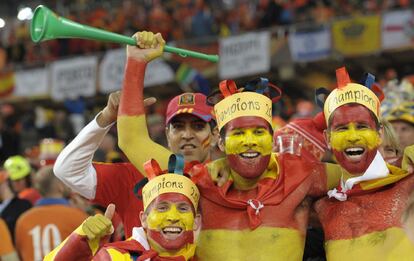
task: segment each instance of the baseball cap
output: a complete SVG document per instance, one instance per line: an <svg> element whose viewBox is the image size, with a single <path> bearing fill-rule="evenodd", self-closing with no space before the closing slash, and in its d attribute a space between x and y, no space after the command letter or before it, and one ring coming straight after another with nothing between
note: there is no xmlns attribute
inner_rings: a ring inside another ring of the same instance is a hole
<svg viewBox="0 0 414 261"><path fill-rule="evenodd" d="M15 180L21 179L27 176L31 173L31 167L29 162L23 157L19 155L14 156L10 157L5 161L4 166L4 168L8 173L9 178L14 181Z"/></svg>
<svg viewBox="0 0 414 261"><path fill-rule="evenodd" d="M171 120L171 119L177 115L186 113L187 114L191 114L201 119L206 122L210 122L214 118L213 111L213 107L209 106L206 101L207 97L200 93L184 93L174 97L169 103L167 108L166 117L166 126Z"/></svg>
<svg viewBox="0 0 414 261"><path fill-rule="evenodd" d="M409 123L414 124L414 102L403 102L398 106L391 110L387 118L385 119L391 122L392 121L400 120L405 121Z"/></svg>

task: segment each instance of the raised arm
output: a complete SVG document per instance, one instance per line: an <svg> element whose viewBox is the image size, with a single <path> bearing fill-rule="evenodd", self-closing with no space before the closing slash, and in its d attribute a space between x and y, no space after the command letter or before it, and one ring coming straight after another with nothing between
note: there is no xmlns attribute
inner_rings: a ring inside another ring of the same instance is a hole
<svg viewBox="0 0 414 261"><path fill-rule="evenodd" d="M149 135L146 122L143 99L144 77L146 66L148 62L161 56L165 42L162 38L161 34L154 34L150 32L139 32L134 35L137 39L139 48L135 46L127 46L127 61L119 110L118 111L118 144L131 162L140 172L144 174L143 163L151 159L155 159L160 165L162 169L166 169L168 165L168 159L171 154L171 152L162 146L152 141Z"/></svg>

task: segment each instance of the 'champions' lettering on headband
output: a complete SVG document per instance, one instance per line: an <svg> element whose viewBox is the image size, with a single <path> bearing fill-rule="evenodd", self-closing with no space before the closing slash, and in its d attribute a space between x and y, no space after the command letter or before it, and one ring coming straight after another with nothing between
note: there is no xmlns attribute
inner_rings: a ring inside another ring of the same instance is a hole
<svg viewBox="0 0 414 261"><path fill-rule="evenodd" d="M341 88L337 88L332 91L327 98L324 105L324 112L326 119L327 123L328 123L330 116L334 110L343 105L353 103L361 104L373 112L378 120L380 102L377 96L368 88L362 85L354 83L348 83L345 87Z"/></svg>
<svg viewBox="0 0 414 261"><path fill-rule="evenodd" d="M239 117L248 116L255 116L260 117L264 119L271 124L272 122L272 103L270 99L264 95L253 92L242 92L233 94L227 97L218 103L214 107L214 112L216 116L217 125L220 131L222 127L230 121Z"/></svg>
<svg viewBox="0 0 414 261"><path fill-rule="evenodd" d="M188 178L182 175L176 174L163 174L152 179L143 187L142 191L144 211L152 201L157 197L162 194L169 193L179 193L187 197L192 203L195 209L197 210L198 202L200 195L198 189L194 183Z"/></svg>

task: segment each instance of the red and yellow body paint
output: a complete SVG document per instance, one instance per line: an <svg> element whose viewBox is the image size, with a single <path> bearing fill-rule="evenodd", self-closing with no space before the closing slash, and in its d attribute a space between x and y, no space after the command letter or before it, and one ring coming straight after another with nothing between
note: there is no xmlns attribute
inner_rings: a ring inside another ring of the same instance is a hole
<svg viewBox="0 0 414 261"><path fill-rule="evenodd" d="M328 123L328 138L336 159L343 168L343 181L368 174L373 178L356 183L350 190L345 191L347 197L341 201L331 198L323 198L315 203L315 208L317 212L325 234L325 247L328 260L414 260L414 244L409 239L403 228L402 217L414 188L414 176L399 168L387 164L388 172L385 177L380 175L376 177L369 167L376 157L378 147L381 141L378 131L379 98L368 88L359 84L350 83L349 77L344 69L337 70L338 87L328 97L324 106L324 110ZM360 151L364 150L361 154L351 152ZM349 154L344 153L348 149ZM342 189L338 186L338 191Z"/></svg>
<svg viewBox="0 0 414 261"><path fill-rule="evenodd" d="M323 226L326 241L325 246L328 260L414 260L414 243L410 241L403 227L401 218L406 208L408 200L411 196L414 186L414 176L410 175L398 168L391 165L387 165L390 171L390 176L383 179L363 182L357 185L346 201L340 202L334 199L329 199L325 198L318 201L315 205L318 215Z"/></svg>
<svg viewBox="0 0 414 261"><path fill-rule="evenodd" d="M257 260L260 256L260 260L302 260L309 207L306 200L307 196L322 196L328 189L337 185L340 178L340 173L336 167L329 164L314 163L307 162L297 156L288 154L277 156L270 153L272 144L270 133L265 133L262 138L254 138L262 144L260 150L269 159L260 178L256 179L253 184L246 184L245 190L241 189L234 189L234 183L245 179L229 167L228 159L221 159L206 165L201 164L192 167L193 180L196 180L201 194L202 224L196 250L197 260ZM141 171L143 163L152 158L161 163L161 168L166 169L170 152L151 141L149 137L143 112L142 96L145 65L129 59L128 62L118 118L118 130L120 142L120 146L134 165ZM252 125L241 116L236 127L249 128L263 127L268 128L267 119L268 111L265 106L256 111L256 107L247 102L239 109L250 109L258 115L252 117L265 119L264 125ZM230 173L229 178L223 186L217 187L216 183L223 171ZM239 153L236 145L238 138L225 141L229 143L227 150L234 153ZM231 125L231 121L224 114L221 123L225 122ZM267 98L267 103L271 108L271 101ZM131 80L129 74L133 74Z"/></svg>

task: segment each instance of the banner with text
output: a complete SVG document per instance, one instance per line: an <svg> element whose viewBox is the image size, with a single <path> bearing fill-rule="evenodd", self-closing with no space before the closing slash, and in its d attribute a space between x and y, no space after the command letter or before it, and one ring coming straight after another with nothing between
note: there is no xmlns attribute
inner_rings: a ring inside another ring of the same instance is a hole
<svg viewBox="0 0 414 261"><path fill-rule="evenodd" d="M219 69L219 77L222 79L226 79L268 72L270 69L270 32L266 31L267 32L250 33L238 36L224 38L220 39L219 46L220 54Z"/></svg>
<svg viewBox="0 0 414 261"><path fill-rule="evenodd" d="M33 69L21 71L17 71L15 74L15 88L13 94L14 96L23 97L46 97L50 95L48 82L47 75L47 70L44 68L39 68L37 69Z"/></svg>
<svg viewBox="0 0 414 261"><path fill-rule="evenodd" d="M54 62L50 65L51 81L51 95L54 100L63 100L67 98L73 99L80 96L89 97L96 95L97 66L98 60L94 55L89 57L82 57Z"/></svg>
<svg viewBox="0 0 414 261"><path fill-rule="evenodd" d="M316 31L306 32L299 32L293 33L289 35L289 44L290 52L294 61L299 62L315 61L327 58L331 52L331 34L329 28L324 28Z"/></svg>
<svg viewBox="0 0 414 261"><path fill-rule="evenodd" d="M349 56L373 53L379 51L380 45L380 16L376 15L368 16L358 17L337 21L332 24L333 43L336 50L344 55L351 55Z"/></svg>
<svg viewBox="0 0 414 261"><path fill-rule="evenodd" d="M382 49L392 49L397 48L412 47L414 42L414 12L411 10L400 10L388 12L383 15L382 22Z"/></svg>

